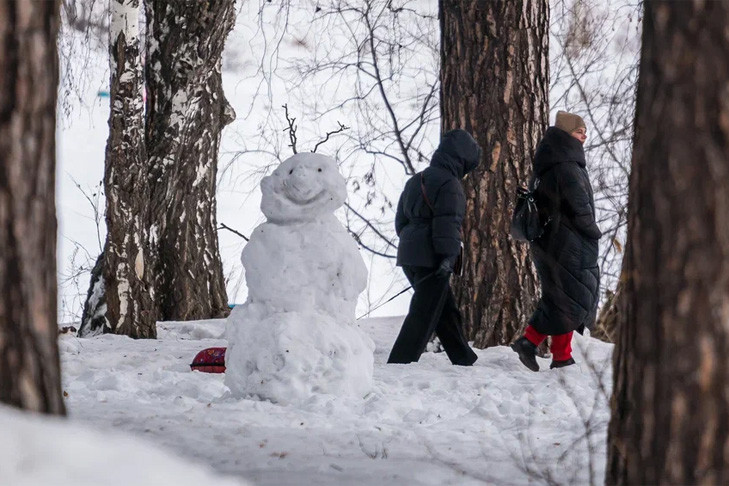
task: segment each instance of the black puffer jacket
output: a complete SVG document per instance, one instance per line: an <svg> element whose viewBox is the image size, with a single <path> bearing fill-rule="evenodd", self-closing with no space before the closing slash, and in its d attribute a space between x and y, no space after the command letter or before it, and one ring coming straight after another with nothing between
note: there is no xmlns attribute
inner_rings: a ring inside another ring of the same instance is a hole
<svg viewBox="0 0 729 486"><path fill-rule="evenodd" d="M551 126L538 146L534 163L534 174L538 181L535 193L537 204L543 217L551 218L542 237L532 243L531 249L542 287L542 297L529 323L539 332L551 335L562 334L576 330L582 334L584 327L592 328L595 318L599 293L598 243L601 233L596 223L593 193L586 168L584 150L579 141L566 132Z"/></svg>
<svg viewBox="0 0 729 486"><path fill-rule="evenodd" d="M461 183L463 177L478 166L481 156L481 150L477 143L468 132L459 129L450 131L443 135L441 142L432 159L429 167L422 172L414 175L406 184L398 204L395 222L397 235L400 239L396 264L426 267L436 267L443 258L459 255L461 240L461 226L465 212L465 197ZM430 208L424 197L424 191L433 209Z"/></svg>

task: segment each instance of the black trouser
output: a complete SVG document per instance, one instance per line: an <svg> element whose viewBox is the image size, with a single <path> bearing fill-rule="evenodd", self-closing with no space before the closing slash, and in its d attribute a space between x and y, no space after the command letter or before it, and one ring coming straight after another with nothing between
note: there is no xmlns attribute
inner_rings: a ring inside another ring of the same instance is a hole
<svg viewBox="0 0 729 486"><path fill-rule="evenodd" d="M449 277L439 277L434 274L435 269L426 267L403 266L403 271L415 290L409 310L389 357L388 363L409 363L418 361L434 331L438 337L451 362L456 365L472 365L478 357L469 346L462 332L462 319L450 287Z"/></svg>

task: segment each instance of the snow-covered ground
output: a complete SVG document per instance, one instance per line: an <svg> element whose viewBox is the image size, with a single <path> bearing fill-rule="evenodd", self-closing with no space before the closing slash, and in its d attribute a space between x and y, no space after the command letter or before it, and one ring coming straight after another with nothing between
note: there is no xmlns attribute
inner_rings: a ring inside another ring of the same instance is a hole
<svg viewBox="0 0 729 486"><path fill-rule="evenodd" d="M208 467L190 463L185 459L160 449L150 442L117 432L103 432L75 423L56 418L21 412L5 406L0 406L0 429L2 433L0 444L0 484L18 486L45 486L49 485L68 486L137 486L173 484L177 486L196 486L200 484L214 484L222 486L244 486L248 483L236 478L227 478L215 473Z"/></svg>
<svg viewBox="0 0 729 486"><path fill-rule="evenodd" d="M601 483L605 465L605 438L609 411L606 397L611 385L611 345L576 335L573 345L578 366L548 371L549 360L540 359L541 373L527 371L507 346L478 351L479 359L473 368L451 366L444 354L425 353L418 364L388 366L385 361L403 318L364 319L358 322L376 343L373 391L362 399L316 396L299 406L282 406L252 398L240 400L231 397L221 375L190 372L189 363L202 348L224 345L224 321L160 322L158 340L137 340L110 334L84 340L67 335L60 337L64 389L71 425L130 433L183 458L185 462L239 478L256 485L322 485L565 484ZM171 465L168 480L158 484L174 484L179 472ZM87 461L81 451L73 457L62 456L69 462ZM141 461L127 466L141 471L151 465ZM118 461L127 462L129 455L119 450Z"/></svg>

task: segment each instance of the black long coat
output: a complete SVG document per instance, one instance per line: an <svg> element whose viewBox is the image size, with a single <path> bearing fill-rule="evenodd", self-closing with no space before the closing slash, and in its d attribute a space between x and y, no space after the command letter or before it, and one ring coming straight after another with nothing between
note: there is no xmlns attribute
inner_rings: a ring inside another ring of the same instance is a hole
<svg viewBox="0 0 729 486"><path fill-rule="evenodd" d="M582 333L585 327L591 328L595 321L599 292L598 241L602 235L595 221L595 207L593 193L588 176L583 148L579 141L566 132L555 127L550 127L538 146L534 162L534 174L538 181L535 192L535 198L543 218L551 218L542 237L532 242L531 250L542 288L542 296L537 308L530 320L530 324L540 333L554 335L575 331Z"/></svg>
<svg viewBox="0 0 729 486"><path fill-rule="evenodd" d="M459 255L461 243L461 226L465 212L465 197L461 182L463 177L478 166L481 154L481 148L468 132L458 129L445 133L438 148L435 152L429 167L409 179L399 199L395 220L396 232L400 239L398 247L397 264L424 267L436 267L443 258ZM423 191L427 195L428 201L424 198Z"/></svg>

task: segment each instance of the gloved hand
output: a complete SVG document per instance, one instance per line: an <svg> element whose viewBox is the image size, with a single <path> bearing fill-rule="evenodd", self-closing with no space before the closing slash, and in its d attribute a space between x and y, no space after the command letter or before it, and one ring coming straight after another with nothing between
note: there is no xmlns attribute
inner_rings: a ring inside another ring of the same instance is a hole
<svg viewBox="0 0 729 486"><path fill-rule="evenodd" d="M445 257L440 263L435 272L435 275L440 278L445 278L451 275L453 271L454 266L457 256L452 256L450 257Z"/></svg>

